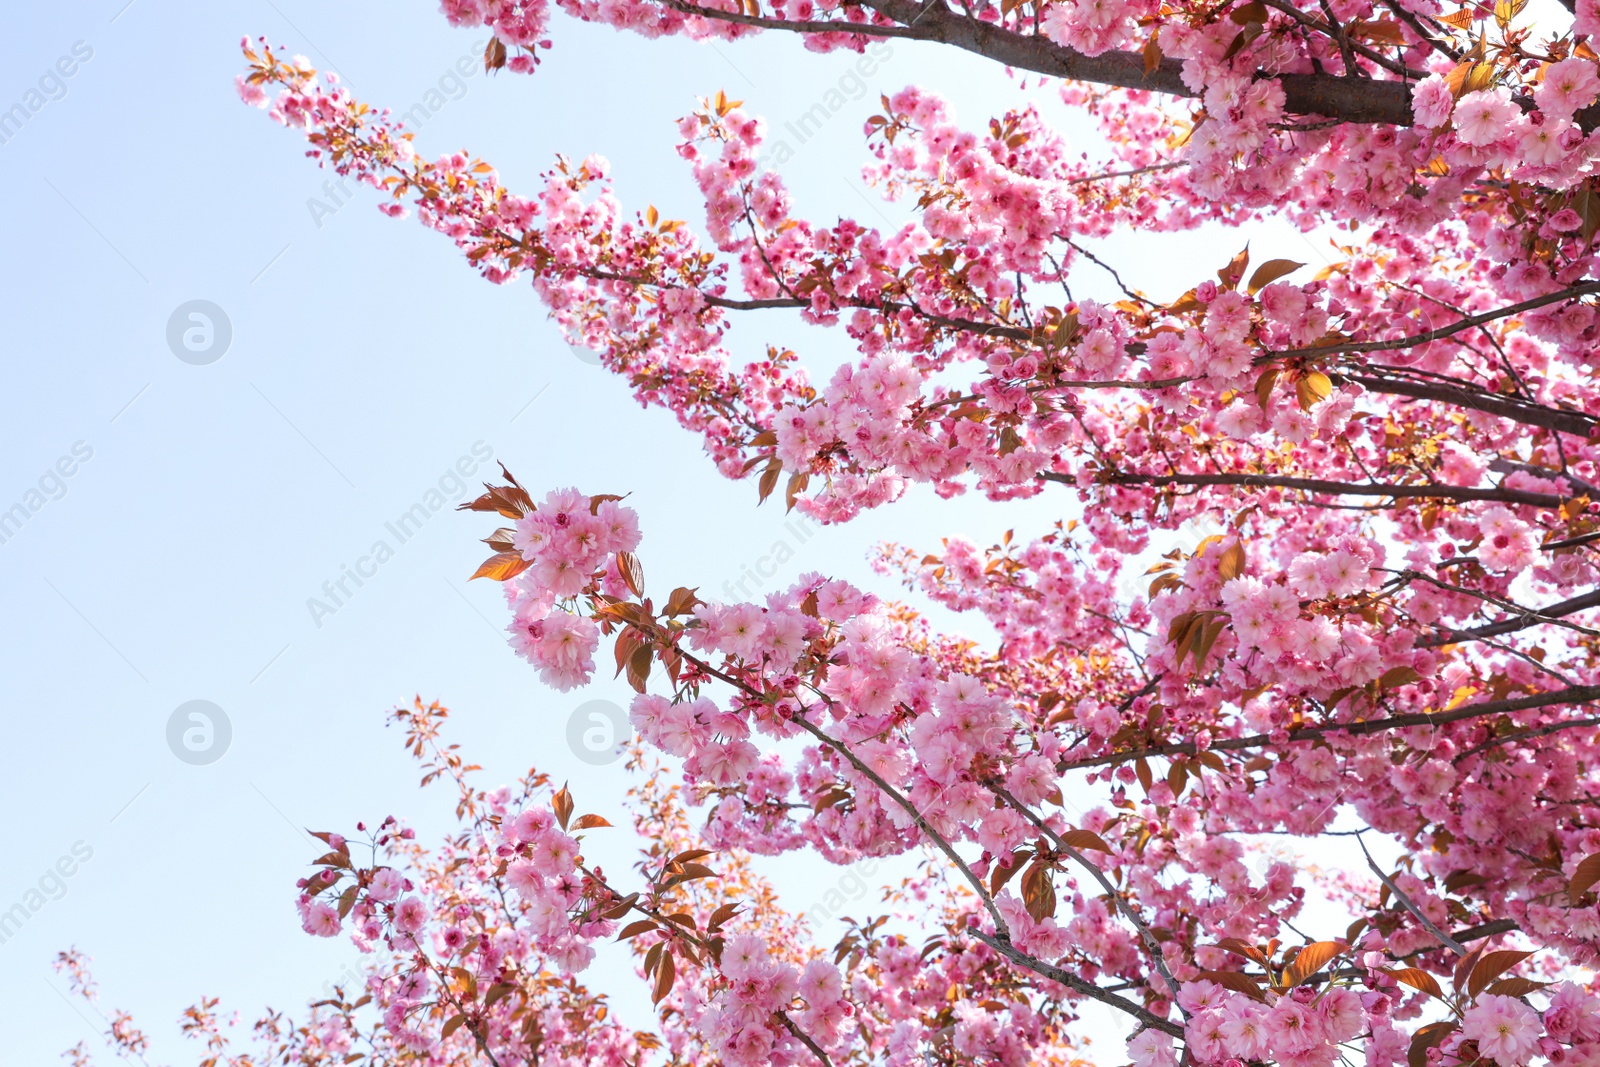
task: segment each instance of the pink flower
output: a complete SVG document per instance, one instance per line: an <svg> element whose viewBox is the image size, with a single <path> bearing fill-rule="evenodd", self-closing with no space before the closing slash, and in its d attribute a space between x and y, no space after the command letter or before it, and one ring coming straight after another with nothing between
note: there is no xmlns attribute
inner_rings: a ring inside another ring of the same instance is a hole
<svg viewBox="0 0 1600 1067"><path fill-rule="evenodd" d="M1177 1060L1171 1036L1152 1029L1146 1029L1128 1044L1128 1055L1135 1067L1176 1067Z"/></svg>
<svg viewBox="0 0 1600 1067"><path fill-rule="evenodd" d="M1496 88L1469 93L1460 99L1454 113L1455 126L1458 138L1465 144L1479 146L1492 144L1510 132L1513 121L1520 113L1516 105L1511 102L1509 89Z"/></svg>
<svg viewBox="0 0 1600 1067"><path fill-rule="evenodd" d="M549 831L534 846L531 857L534 867L544 875L550 877L557 876L573 870L577 857L577 842L569 836L558 831Z"/></svg>
<svg viewBox="0 0 1600 1067"><path fill-rule="evenodd" d="M594 670L593 653L598 646L599 630L591 618L558 611L543 620L524 624L514 620L511 627L513 648L540 669L541 681L560 691L564 692L588 682Z"/></svg>
<svg viewBox="0 0 1600 1067"><path fill-rule="evenodd" d="M1365 1014L1360 996L1350 989L1337 988L1330 991L1323 997L1319 1006L1323 1017L1324 1026L1329 1037L1335 1041L1349 1041L1361 1034L1366 1028Z"/></svg>
<svg viewBox="0 0 1600 1067"><path fill-rule="evenodd" d="M1308 1012L1303 1006L1291 999L1283 999L1270 1009L1265 1016L1268 1045L1276 1052L1297 1052L1309 1049L1322 1040L1320 1020Z"/></svg>
<svg viewBox="0 0 1600 1067"><path fill-rule="evenodd" d="M307 908L301 924L305 931L319 937L331 937L336 935L340 928L340 918L336 909L327 904L317 903Z"/></svg>
<svg viewBox="0 0 1600 1067"><path fill-rule="evenodd" d="M1551 217L1548 223L1551 229L1563 233L1572 233L1578 231L1583 226L1583 219L1577 212L1569 208L1564 208Z"/></svg>
<svg viewBox="0 0 1600 1067"><path fill-rule="evenodd" d="M241 100L248 105L259 108L264 109L268 106L269 100L268 94L260 85L250 82L243 74L235 77L236 90Z"/></svg>
<svg viewBox="0 0 1600 1067"><path fill-rule="evenodd" d="M1225 1047L1232 1056L1249 1060L1262 1058L1269 1047L1268 1031L1261 1017L1261 1009L1241 996L1226 1005L1227 1018L1221 1026Z"/></svg>
<svg viewBox="0 0 1600 1067"><path fill-rule="evenodd" d="M1573 31L1578 34L1586 35L1591 37L1600 36L1600 0L1577 0L1574 13Z"/></svg>
<svg viewBox="0 0 1600 1067"><path fill-rule="evenodd" d="M394 907L394 923L397 928L406 933L414 933L422 928L429 910L421 899L413 896L402 898Z"/></svg>
<svg viewBox="0 0 1600 1067"><path fill-rule="evenodd" d="M1484 538L1479 550L1479 559L1486 569L1503 573L1518 573L1534 563L1538 555L1537 543L1531 527L1503 507L1496 506L1485 513L1479 525Z"/></svg>
<svg viewBox="0 0 1600 1067"><path fill-rule="evenodd" d="M1558 163L1569 153L1564 145L1562 135L1564 130L1562 125L1548 121L1542 124L1526 126L1518 141L1518 151L1524 164L1530 166L1548 166Z"/></svg>
<svg viewBox="0 0 1600 1067"><path fill-rule="evenodd" d="M1534 97L1541 111L1551 116L1565 119L1593 103L1600 92L1600 76L1593 61L1573 56L1552 64L1545 70L1543 79L1534 91Z"/></svg>
<svg viewBox="0 0 1600 1067"><path fill-rule="evenodd" d="M1600 1000L1575 983L1563 982L1549 989L1550 1004L1544 1014L1545 1026L1551 1037L1564 1042L1600 1040Z"/></svg>
<svg viewBox="0 0 1600 1067"><path fill-rule="evenodd" d="M400 873L392 868L383 868L374 873L367 895L374 901L385 903L395 900L404 888L405 879Z"/></svg>
<svg viewBox="0 0 1600 1067"><path fill-rule="evenodd" d="M1443 76L1434 74L1417 83L1412 92L1413 115L1418 125L1429 127L1441 127L1448 121L1455 104L1454 98Z"/></svg>
<svg viewBox="0 0 1600 1067"><path fill-rule="evenodd" d="M1539 1040L1542 1030L1539 1018L1531 1009L1513 997L1485 994L1462 1017L1462 1033L1465 1038L1476 1041L1482 1054L1495 1060L1505 1067L1523 1067L1539 1050Z"/></svg>

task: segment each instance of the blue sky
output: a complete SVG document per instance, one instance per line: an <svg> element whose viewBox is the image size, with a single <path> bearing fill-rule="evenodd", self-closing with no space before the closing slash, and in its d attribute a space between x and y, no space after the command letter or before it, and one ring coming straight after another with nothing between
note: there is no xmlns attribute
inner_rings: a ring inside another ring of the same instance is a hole
<svg viewBox="0 0 1600 1067"><path fill-rule="evenodd" d="M9 1063L46 1064L99 1023L65 1003L48 961L70 944L95 956L106 1004L132 1009L156 1042L152 1062L188 1062L173 1021L204 992L250 1015L263 1004L295 1010L354 959L354 950L299 934L292 885L315 853L299 828L342 829L397 813L429 837L445 829L449 797L422 792L384 712L416 693L454 708L454 735L499 783L533 765L572 782L583 808L614 814L626 782L619 766L589 767L566 747L567 718L583 701L626 697L609 679L569 695L551 692L504 646L499 589L467 582L493 518L441 508L401 543L387 528L433 490L453 496L462 470L474 487L500 459L529 487L631 493L646 532L641 552L650 582L720 591L784 540L795 551L773 583L817 568L893 593L863 562L872 544L889 539L931 549L950 532L990 543L1012 526L1026 537L1067 512L1061 495L1001 506L916 493L897 505L798 543L774 500L758 510L754 486L723 481L666 414L637 407L621 382L570 353L526 285L490 287L437 234L380 216L366 190L335 206L301 139L235 99L239 36L260 34L341 73L361 98L402 111L435 95L443 104L417 131L424 155L464 148L494 162L509 186L527 191L558 154L608 156L624 203L700 224L703 215L672 122L721 88L781 127L838 88L853 95L852 55L818 56L781 37L714 46L642 39L557 18L554 48L536 76L486 78L476 64L484 33L447 27L431 2L317 4L304 0L178 5L159 0L28 6L0 37L0 108L40 103L0 146L0 179L12 209L0 216L0 306L5 316L0 511L21 503L29 513L0 546L0 592L10 621L0 651L10 758L1 785L0 911L46 881L43 904L0 949L0 1021ZM1016 84L992 65L898 41L869 84L783 165L802 213L886 225L905 216L861 186L862 126L880 93L918 82L942 90L974 127L1018 100ZM1174 296L1236 251L1240 235L1199 234L1106 245L1154 294ZM823 378L848 352L838 336L765 312L732 335L737 354L788 344ZM232 732L225 755L208 765L182 762L167 745L173 711L198 699L222 708ZM177 358L166 340L174 311L197 299L221 308L232 337L222 358L202 365ZM835 883L792 861L768 865L799 910ZM623 1008L644 1009L620 951L599 961L595 985L628 989ZM1252 230L1259 257L1318 255L1297 234ZM371 575L317 619L306 602L358 564ZM360 562L380 540L394 551L380 566ZM1103 280L1086 274L1081 292L1105 294Z"/></svg>

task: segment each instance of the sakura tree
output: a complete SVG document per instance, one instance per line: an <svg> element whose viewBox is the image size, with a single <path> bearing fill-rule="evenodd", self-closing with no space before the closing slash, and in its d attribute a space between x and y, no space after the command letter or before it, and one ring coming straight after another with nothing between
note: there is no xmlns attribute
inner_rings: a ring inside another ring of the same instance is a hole
<svg viewBox="0 0 1600 1067"><path fill-rule="evenodd" d="M311 155L448 237L489 282L530 282L562 330L700 438L717 469L830 523L894 502L914 484L1002 501L1053 494L1063 521L988 549L961 539L883 551L878 566L934 602L982 617L1002 638L995 648L937 632L912 608L815 573L758 603L707 603L683 582L645 583L637 515L615 496L497 484L469 507L505 517L477 574L505 583L512 645L561 691L614 664L637 691L640 864L628 877L600 872L583 842L608 830L535 771L514 790L481 790L437 736L438 708L403 709L416 753L458 782L463 833L431 856L386 822L361 845L336 835L299 895L306 929L377 950L362 999L319 1006L317 1042L383 1063L1008 1064L1097 1058L1146 1066L1600 1064L1596 886L1600 879L1600 390L1597 386L1600 111L1600 0L1533 15L1515 0L1446 9L1435 0L823 1L561 0L567 15L642 33L719 40L792 32L809 51L863 51L880 37L934 42L1037 76L1098 125L1104 143L1073 147L1028 103L969 128L928 88L900 89L864 125L866 180L916 210L901 229L795 217L780 165L760 165L765 124L719 93L679 122L679 152L705 196L703 228L618 203L603 159L561 160L524 196L467 153L425 157L403 126L298 59L246 41L241 96L308 137ZM1270 218L1341 234L1340 262L1318 273L1240 253L1181 292L1153 294L1084 246L1114 234L1248 226ZM787 914L748 858L797 851L833 864L900 855L918 871L836 944ZM739 367L726 346L741 312L791 308L798 323L844 330L860 355L814 381L789 343ZM486 66L533 74L553 32L545 3L444 0L448 22L492 29ZM625 1030L577 980L602 940L630 943L660 1016ZM1246 849L1274 834L1317 843L1350 834L1367 870L1246 866ZM1123 569L1158 536L1209 521L1224 532L1161 558L1130 598ZM1078 1016L1093 1001L1126 1020L1117 1035L1088 1032ZM1105 269L1123 292L1114 304L1078 297Z"/></svg>

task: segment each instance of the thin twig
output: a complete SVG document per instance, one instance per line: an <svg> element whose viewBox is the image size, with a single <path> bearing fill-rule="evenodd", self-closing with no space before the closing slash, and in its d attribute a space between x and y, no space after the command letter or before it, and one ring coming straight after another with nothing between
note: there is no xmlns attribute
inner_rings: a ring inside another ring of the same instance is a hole
<svg viewBox="0 0 1600 1067"><path fill-rule="evenodd" d="M1358 834L1357 840L1371 870L1390 890L1423 926L1430 933L1443 944L1450 948L1459 956L1467 956L1467 950L1461 943L1445 933L1416 906L1380 868L1372 858Z"/></svg>

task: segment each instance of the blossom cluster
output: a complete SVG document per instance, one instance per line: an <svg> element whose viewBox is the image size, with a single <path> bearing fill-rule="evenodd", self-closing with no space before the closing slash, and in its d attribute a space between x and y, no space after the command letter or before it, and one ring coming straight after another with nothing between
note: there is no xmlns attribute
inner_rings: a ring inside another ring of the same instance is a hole
<svg viewBox="0 0 1600 1067"><path fill-rule="evenodd" d="M920 483L944 497L975 490L997 501L1054 494L1067 517L1039 537L884 549L875 562L939 605L980 617L998 643L939 633L911 607L813 573L754 602L706 603L690 588L645 596L634 513L619 501L563 489L536 503L513 482L471 505L513 519L479 574L505 581L513 646L561 691L589 682L605 640L637 693L630 713L641 742L671 761L705 824L680 848L742 857L812 851L833 864L904 855L927 865L893 897L921 915L857 921L831 956L771 918L712 942L710 910L694 911L694 935L666 914L644 913L642 976L666 990L671 1052L741 1062L1025 1062L1030 1045L1065 1060L1076 1006L1098 1000L1136 1021L1128 1056L1140 1067L1326 1066L1357 1044L1371 1064L1592 1063L1595 1005L1580 972L1600 958L1600 832L1593 829L1600 698L1600 426L1597 185L1600 9L1582 0L1570 25L1537 39L1519 4L1198 3L846 6L808 1L759 8L562 0L568 15L646 34L729 39L788 24L812 49L859 48L878 30L954 43L1023 70L1081 72L1086 81L1038 86L1089 119L1106 142L1093 160L1029 98L973 127L928 88L888 90L864 124L869 184L916 207L900 227L802 218L781 171L764 164L765 121L719 93L680 120L678 151L698 189L703 227L620 205L604 158L560 159L525 197L468 153L423 159L407 131L301 61L250 47L240 95L305 134L318 161L385 191L390 214L414 211L496 285L526 279L565 332L700 439L718 470L830 523L895 502ZM622 897L578 866L566 824L484 834L523 905L535 910L528 951L575 971ZM1322 269L1246 251L1194 267L1183 292L1149 294L1124 277L1106 238L1247 226L1269 217L1335 237ZM778 343L740 367L731 337L740 312L777 308L846 336L856 353L815 376ZM486 63L528 73L551 38L546 5L451 0L448 20L495 29ZM1399 855L1366 875L1247 855L1265 834L1321 843L1337 831ZM305 923L316 934L339 927L338 887L308 885ZM1349 913L1320 939L1286 947L1319 896ZM397 905L357 892L347 916L391 930ZM652 885L695 874L698 861L662 856Z"/></svg>

